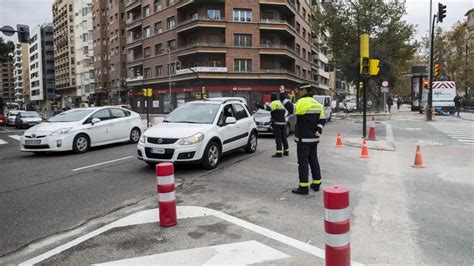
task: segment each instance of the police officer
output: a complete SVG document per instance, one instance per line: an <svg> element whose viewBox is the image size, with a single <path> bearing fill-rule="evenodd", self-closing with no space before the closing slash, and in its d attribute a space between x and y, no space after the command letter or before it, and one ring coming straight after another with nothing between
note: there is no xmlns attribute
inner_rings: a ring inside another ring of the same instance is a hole
<svg viewBox="0 0 474 266"><path fill-rule="evenodd" d="M300 96L295 105L295 113L297 119L295 133L295 140L297 143L297 152L299 179L299 186L291 191L293 193L303 195L308 195L310 186L314 191L319 191L321 180L321 175L320 168L317 156L317 147L321 133L325 123L324 107L314 99L311 94L308 94L306 88L300 88L299 96ZM308 167L308 163L311 168L313 182L310 185L308 178L309 174Z"/></svg>
<svg viewBox="0 0 474 266"><path fill-rule="evenodd" d="M282 157L283 155L288 156L289 154L289 147L286 134L286 120L285 115L286 111L284 106L276 94L271 94L271 103L265 106L257 105L258 108L264 109L271 112L271 116L272 126L275 138L276 146L276 153L271 157Z"/></svg>

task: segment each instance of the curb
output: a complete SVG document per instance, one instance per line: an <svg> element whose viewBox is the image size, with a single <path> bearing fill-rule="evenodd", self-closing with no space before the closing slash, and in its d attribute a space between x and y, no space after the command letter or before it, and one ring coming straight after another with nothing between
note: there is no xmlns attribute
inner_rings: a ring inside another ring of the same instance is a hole
<svg viewBox="0 0 474 266"><path fill-rule="evenodd" d="M377 141L367 141L367 147L368 149L384 151L395 151L396 147L395 142L391 141L379 140L375 140ZM362 146L362 140L359 138L347 138L343 139L343 145L351 147L361 148Z"/></svg>

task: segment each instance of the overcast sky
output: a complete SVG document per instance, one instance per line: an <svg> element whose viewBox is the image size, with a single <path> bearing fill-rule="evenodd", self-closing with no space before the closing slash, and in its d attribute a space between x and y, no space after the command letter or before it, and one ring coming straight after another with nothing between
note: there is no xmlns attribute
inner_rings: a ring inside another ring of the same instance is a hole
<svg viewBox="0 0 474 266"><path fill-rule="evenodd" d="M6 25L27 24L32 28L36 25L52 21L52 15L51 8L54 0L0 0L0 26ZM406 19L411 23L417 25L417 39L424 35L428 35L429 22L429 4L430 0L407 0L407 14ZM442 0L447 6L447 16L444 23L440 25L444 28L450 28L455 22L466 19L465 14L469 9L474 8L474 0ZM433 0L433 12L436 12L438 0Z"/></svg>

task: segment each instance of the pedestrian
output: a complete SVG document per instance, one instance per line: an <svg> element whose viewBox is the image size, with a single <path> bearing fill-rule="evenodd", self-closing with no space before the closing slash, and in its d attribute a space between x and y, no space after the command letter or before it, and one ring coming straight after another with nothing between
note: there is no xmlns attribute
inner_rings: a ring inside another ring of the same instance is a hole
<svg viewBox="0 0 474 266"><path fill-rule="evenodd" d="M297 144L298 171L299 175L299 186L293 189L292 193L303 195L307 195L309 192L309 187L318 192L321 184L321 174L320 167L317 156L317 147L325 122L325 115L323 106L314 99L311 94L309 94L305 88L300 88L299 93L299 97L295 105L296 122L295 135L295 140ZM313 180L311 184L309 182L309 172L308 165L310 166Z"/></svg>
<svg viewBox="0 0 474 266"><path fill-rule="evenodd" d="M271 157L283 157L283 155L288 156L289 154L289 147L286 134L286 123L285 112L286 114L285 108L282 102L278 98L277 94L271 94L271 104L263 106L257 103L256 106L257 108L264 109L271 112L271 121L274 135L276 144L276 153Z"/></svg>
<svg viewBox="0 0 474 266"><path fill-rule="evenodd" d="M458 95L456 95L453 100L454 100L456 110L458 118L459 116L460 118L460 114L461 104L462 98Z"/></svg>
<svg viewBox="0 0 474 266"><path fill-rule="evenodd" d="M401 97L398 97L397 102L397 109L400 110L400 108L403 102Z"/></svg>
<svg viewBox="0 0 474 266"><path fill-rule="evenodd" d="M386 100L386 101L388 108L388 112L391 113L391 107L393 104L393 100L391 96L388 96Z"/></svg>

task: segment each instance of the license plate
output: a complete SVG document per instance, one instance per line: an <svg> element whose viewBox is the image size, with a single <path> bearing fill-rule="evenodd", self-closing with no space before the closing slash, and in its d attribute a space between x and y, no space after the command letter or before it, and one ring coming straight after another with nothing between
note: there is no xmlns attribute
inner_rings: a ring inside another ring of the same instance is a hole
<svg viewBox="0 0 474 266"><path fill-rule="evenodd" d="M265 127L257 127L257 130L260 131L267 131L267 128Z"/></svg>
<svg viewBox="0 0 474 266"><path fill-rule="evenodd" d="M25 144L30 145L37 145L41 144L41 140L25 140Z"/></svg>
<svg viewBox="0 0 474 266"><path fill-rule="evenodd" d="M165 153L165 149L163 148L153 148L152 151L152 153L159 154L163 154Z"/></svg>

